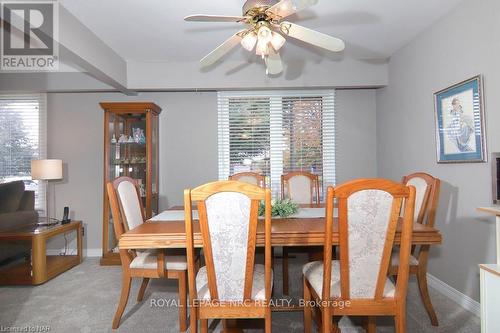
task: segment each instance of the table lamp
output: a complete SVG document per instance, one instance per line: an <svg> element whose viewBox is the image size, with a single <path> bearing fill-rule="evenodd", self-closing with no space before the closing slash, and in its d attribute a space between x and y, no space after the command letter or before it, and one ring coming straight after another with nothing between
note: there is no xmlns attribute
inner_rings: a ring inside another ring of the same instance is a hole
<svg viewBox="0 0 500 333"><path fill-rule="evenodd" d="M50 180L57 180L63 178L62 173L62 160L56 159L46 159L42 160L31 160L31 175L33 180L42 180L46 182L45 203L45 220L40 220L38 224L43 225L48 225L57 223L57 220L52 221L49 216L48 205L48 186Z"/></svg>

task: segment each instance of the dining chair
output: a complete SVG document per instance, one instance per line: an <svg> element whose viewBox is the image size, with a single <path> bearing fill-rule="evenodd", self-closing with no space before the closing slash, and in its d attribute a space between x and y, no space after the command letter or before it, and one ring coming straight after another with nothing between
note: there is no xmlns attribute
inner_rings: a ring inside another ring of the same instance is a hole
<svg viewBox="0 0 500 333"><path fill-rule="evenodd" d="M290 198L295 204L320 205L319 184L319 180L317 175L308 172L300 171L296 171L285 174L281 176L281 199ZM292 249L287 247L283 247L282 256L283 294L288 295L289 289L289 254L292 252L304 252L304 249ZM309 252L309 248L305 250Z"/></svg>
<svg viewBox="0 0 500 333"><path fill-rule="evenodd" d="M406 301L409 273L409 259L411 244L415 198L415 188L384 179L360 179L348 182L335 188L329 187L327 191L325 234L323 261L309 262L303 268L304 292L304 325L306 333L311 332L313 314L321 332L338 331L337 323L339 316L347 315L367 317L366 330L370 333L376 330L376 316L394 316L396 333L406 332ZM388 276L391 255L403 200L406 201L401 226L399 277L394 285ZM332 260L332 244L334 199L338 202L339 260Z"/></svg>
<svg viewBox="0 0 500 333"><path fill-rule="evenodd" d="M416 189L416 193L414 222L427 225L434 228L436 212L439 200L440 186L440 180L426 173L419 172L402 177L402 183L408 185L413 185ZM423 245L419 247L412 247L410 258L410 274L416 275L422 301L430 319L432 326L439 326L438 320L429 295L427 279L427 268L430 245ZM394 252L392 256L390 274L397 278L399 261L398 253Z"/></svg>
<svg viewBox="0 0 500 333"><path fill-rule="evenodd" d="M227 319L246 318L265 318L265 332L271 332L271 316L270 299L272 287L271 244L271 193L269 189L263 189L255 185L234 181L217 181L184 191L184 196L188 269L189 301L192 309L190 326L192 332L197 332L198 319L200 320L202 332L208 332L208 319L222 319L226 330ZM265 247L264 265L255 264L255 253L258 222L258 211L261 200L265 202L265 217L264 221ZM194 262L194 245L193 232L198 226L201 232L206 265L198 270ZM199 219L198 225L193 222L192 211L193 203L197 204Z"/></svg>
<svg viewBox="0 0 500 333"><path fill-rule="evenodd" d="M255 185L264 188L266 187L265 178L265 176L261 174L253 172L240 172L242 173L237 173L230 176L229 175L229 180L231 180L243 182Z"/></svg>
<svg viewBox="0 0 500 333"><path fill-rule="evenodd" d="M318 175L302 171L294 171L281 175L281 199L290 198L295 204L309 204L311 205L320 203L319 180Z"/></svg>
<svg viewBox="0 0 500 333"><path fill-rule="evenodd" d="M113 329L118 328L129 297L132 278L143 278L142 283L136 301L141 302L148 284L151 278L165 278L178 280L179 296L179 328L181 332L187 331L187 259L185 255L170 255L161 250L125 250L119 249L122 268L122 287L120 299L112 324ZM107 184L107 192L112 214L115 237L119 240L123 233L145 222L144 211L140 195L140 191L135 180L128 177L120 177Z"/></svg>

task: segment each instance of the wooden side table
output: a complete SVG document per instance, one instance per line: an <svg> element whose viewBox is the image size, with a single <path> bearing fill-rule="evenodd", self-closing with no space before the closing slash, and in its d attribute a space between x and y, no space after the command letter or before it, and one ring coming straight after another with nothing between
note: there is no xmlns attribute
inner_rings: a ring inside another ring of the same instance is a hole
<svg viewBox="0 0 500 333"><path fill-rule="evenodd" d="M82 259L82 225L81 221L74 221L67 224L59 224L52 226L29 226L2 232L0 232L0 241L30 241L32 246L31 259L19 264L8 266L4 269L0 270L0 284L16 285L21 284L26 284L39 285L81 263ZM63 234L69 232L76 232L77 236L77 251L76 255L47 255L46 250L46 244L47 240L55 236Z"/></svg>

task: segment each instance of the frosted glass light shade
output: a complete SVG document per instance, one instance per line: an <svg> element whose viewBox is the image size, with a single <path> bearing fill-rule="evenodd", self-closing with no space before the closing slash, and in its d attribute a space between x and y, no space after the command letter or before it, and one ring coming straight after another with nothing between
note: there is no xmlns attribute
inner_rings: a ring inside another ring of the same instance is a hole
<svg viewBox="0 0 500 333"><path fill-rule="evenodd" d="M257 35L254 33L256 32L250 32L241 40L241 44L246 50L251 51L252 51L255 46L257 42Z"/></svg>
<svg viewBox="0 0 500 333"><path fill-rule="evenodd" d="M268 55L269 54L268 43L264 42L263 42L260 40L258 40L256 50L256 54L259 56L263 56L263 57Z"/></svg>
<svg viewBox="0 0 500 333"><path fill-rule="evenodd" d="M273 32L272 35L273 36L271 42L272 45L275 51L276 51L280 50L283 45L284 45L286 40L281 34Z"/></svg>
<svg viewBox="0 0 500 333"><path fill-rule="evenodd" d="M31 175L33 180L54 180L63 178L62 171L62 160L56 159L47 159L43 160L31 160Z"/></svg>
<svg viewBox="0 0 500 333"><path fill-rule="evenodd" d="M266 44L270 42L272 38L272 31L266 26L261 26L258 30L257 34L259 42L265 43Z"/></svg>

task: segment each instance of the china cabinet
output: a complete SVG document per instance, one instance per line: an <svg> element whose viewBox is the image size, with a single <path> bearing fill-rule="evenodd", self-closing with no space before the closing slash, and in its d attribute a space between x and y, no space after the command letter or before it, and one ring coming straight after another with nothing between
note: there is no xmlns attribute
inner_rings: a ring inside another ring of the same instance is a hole
<svg viewBox="0 0 500 333"><path fill-rule="evenodd" d="M109 202L105 190L106 183L120 176L126 176L135 179L139 186L146 218L150 218L158 212L158 167L159 115L162 109L154 103L138 102L129 103L99 103L104 110L104 150L103 209L103 236L101 265L108 265L121 264L117 246Z"/></svg>

